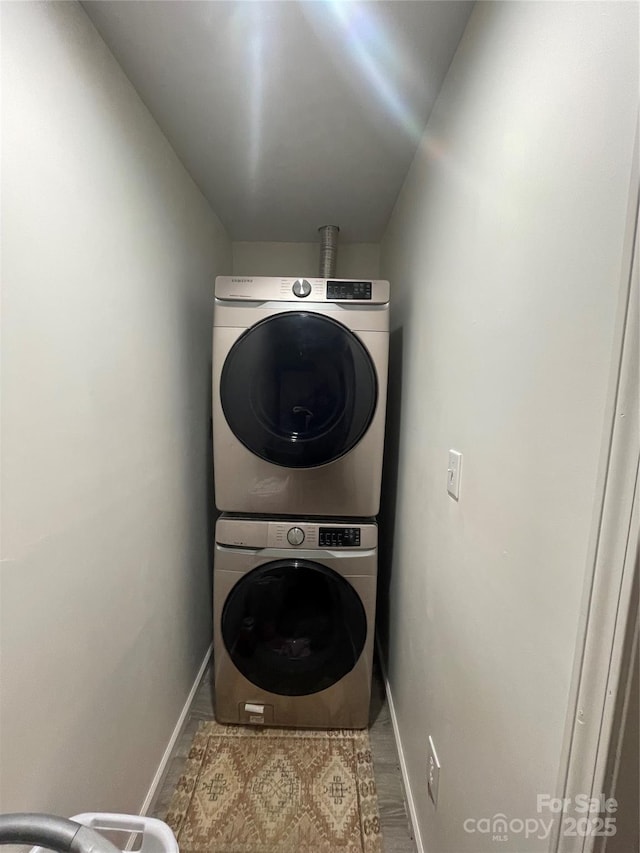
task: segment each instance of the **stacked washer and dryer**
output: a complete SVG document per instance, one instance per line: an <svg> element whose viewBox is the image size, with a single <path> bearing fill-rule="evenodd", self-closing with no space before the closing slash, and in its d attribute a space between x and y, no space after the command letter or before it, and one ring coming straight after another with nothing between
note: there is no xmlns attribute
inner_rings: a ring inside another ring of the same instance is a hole
<svg viewBox="0 0 640 853"><path fill-rule="evenodd" d="M324 728L361 728L367 726L371 683L377 575L377 514L379 510L387 383L389 282L380 280L304 279L268 277L217 277L215 288L213 347L213 434L216 506L222 513L217 522L214 564L214 673L216 718L221 722Z"/></svg>

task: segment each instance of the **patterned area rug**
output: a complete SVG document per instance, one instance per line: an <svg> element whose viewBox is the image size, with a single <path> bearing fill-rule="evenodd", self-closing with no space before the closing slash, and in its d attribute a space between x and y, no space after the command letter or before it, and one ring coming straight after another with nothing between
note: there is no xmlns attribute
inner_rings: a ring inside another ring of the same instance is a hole
<svg viewBox="0 0 640 853"><path fill-rule="evenodd" d="M227 726L208 721L201 724L192 744L185 771L176 788L165 819L176 835L181 853L382 853L379 816L369 739L366 731L340 730L321 731Z"/></svg>

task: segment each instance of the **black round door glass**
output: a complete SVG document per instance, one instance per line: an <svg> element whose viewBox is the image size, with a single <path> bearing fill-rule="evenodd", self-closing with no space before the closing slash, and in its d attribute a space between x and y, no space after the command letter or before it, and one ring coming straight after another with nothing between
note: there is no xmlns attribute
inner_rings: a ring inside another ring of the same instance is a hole
<svg viewBox="0 0 640 853"><path fill-rule="evenodd" d="M233 345L223 367L220 384L221 403L227 421L235 436L254 454L274 464L292 468L314 467L328 463L344 455L356 445L371 424L377 401L377 386L375 370L366 349L354 334L341 324L325 316L302 312L290 312L267 318L249 329Z"/></svg>
<svg viewBox="0 0 640 853"><path fill-rule="evenodd" d="M283 560L268 563L245 575L231 591L223 609L221 629L226 649L238 670L253 684L275 694L292 696L313 694L330 687L353 669L364 648L367 627L364 609L358 595L350 584L333 570L312 561L298 560Z"/></svg>

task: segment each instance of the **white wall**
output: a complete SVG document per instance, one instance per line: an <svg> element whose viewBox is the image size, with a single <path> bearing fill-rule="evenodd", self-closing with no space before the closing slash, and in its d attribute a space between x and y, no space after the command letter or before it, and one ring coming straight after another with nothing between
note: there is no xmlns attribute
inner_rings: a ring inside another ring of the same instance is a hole
<svg viewBox="0 0 640 853"><path fill-rule="evenodd" d="M388 673L424 848L431 853L546 850L547 843L512 834L506 843L463 831L463 820L505 813L510 819L536 817L536 794L556 791L610 373L638 94L638 7L636 3L477 3L381 245L381 274L392 283L392 356L382 538L385 555L379 607L388 647ZM442 764L438 809L426 797L426 736L432 735ZM448 448L464 453L460 502L446 495Z"/></svg>
<svg viewBox="0 0 640 853"><path fill-rule="evenodd" d="M231 271L230 245L222 228L78 3L2 3L2 545L0 810L40 810L68 814L85 810L139 810L210 640L209 487L210 326L214 275Z"/></svg>
<svg viewBox="0 0 640 853"><path fill-rule="evenodd" d="M232 243L233 259L233 275L297 276L317 277L319 267L319 241L315 243L237 242ZM338 243L337 276L344 278L364 277L369 278L378 278L379 272L380 246L373 243Z"/></svg>

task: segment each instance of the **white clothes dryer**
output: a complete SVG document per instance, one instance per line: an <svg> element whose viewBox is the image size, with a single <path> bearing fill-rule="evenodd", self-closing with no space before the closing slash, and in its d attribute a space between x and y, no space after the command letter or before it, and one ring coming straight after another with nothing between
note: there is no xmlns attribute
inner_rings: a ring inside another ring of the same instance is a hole
<svg viewBox="0 0 640 853"><path fill-rule="evenodd" d="M389 333L389 285L388 281L275 278L220 277L216 278L213 332L213 433L216 506L222 511L269 515L298 515L373 517L379 510L386 401Z"/></svg>
<svg viewBox="0 0 640 853"><path fill-rule="evenodd" d="M215 715L219 722L319 728L362 728L368 725L371 685L377 574L377 524L370 522L320 522L247 519L222 515L217 521L214 566L214 659Z"/></svg>

